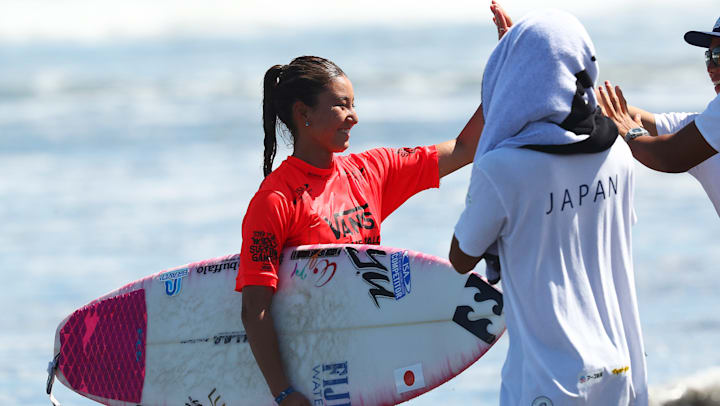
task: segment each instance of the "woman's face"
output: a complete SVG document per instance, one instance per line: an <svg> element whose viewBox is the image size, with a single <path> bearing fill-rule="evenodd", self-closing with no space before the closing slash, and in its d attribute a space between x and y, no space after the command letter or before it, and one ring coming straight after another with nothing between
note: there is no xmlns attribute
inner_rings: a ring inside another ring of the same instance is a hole
<svg viewBox="0 0 720 406"><path fill-rule="evenodd" d="M707 70L710 78L714 86L714 88L717 94L720 94L720 67L714 65L711 62L707 68ZM712 53L713 48L720 47L720 37L714 37L711 42L709 49Z"/></svg>
<svg viewBox="0 0 720 406"><path fill-rule="evenodd" d="M308 126L303 128L304 132L320 147L331 153L342 152L349 147L350 130L358 121L358 116L354 108L354 94L352 85L349 79L344 76L334 77L328 85L326 90L319 94L316 105L308 110L307 119ZM302 127L306 123L300 123Z"/></svg>

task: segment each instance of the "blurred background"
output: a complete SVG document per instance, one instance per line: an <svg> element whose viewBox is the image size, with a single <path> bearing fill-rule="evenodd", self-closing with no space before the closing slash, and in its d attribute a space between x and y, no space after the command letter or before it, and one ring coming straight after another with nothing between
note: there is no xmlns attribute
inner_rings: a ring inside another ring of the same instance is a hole
<svg viewBox="0 0 720 406"><path fill-rule="evenodd" d="M321 55L339 64L353 81L360 124L353 129L350 153L380 146L409 146L433 144L455 137L479 104L482 69L497 40L487 1L420 2L367 0L363 2L208 0L204 1L0 0L0 261L5 287L0 303L0 405L46 405L45 368L52 357L55 328L65 316L95 298L126 283L166 268L239 251L241 223L247 204L262 179L261 86L265 69L301 55ZM634 228L634 258L640 311L646 345L649 381L655 402L668 404L692 387L709 400L720 384L720 317L717 310L720 306L720 220L699 184L689 174L663 175L637 165L636 209L639 221ZM651 111L702 111L715 94L705 69L702 49L686 45L681 37L688 29L710 30L720 14L717 2L653 0L586 2L547 0L541 6L566 9L581 18L595 43L602 78L621 85L631 103ZM446 256L454 224L463 207L469 167L443 179L441 189L423 192L394 213L383 225L383 244ZM494 405L498 402L501 368L507 347L507 336L482 359L452 381L408 403L412 405ZM539 5L529 0L509 0L502 3L515 20ZM95 404L56 383L55 394L66 406ZM290 152L283 142L276 165Z"/></svg>

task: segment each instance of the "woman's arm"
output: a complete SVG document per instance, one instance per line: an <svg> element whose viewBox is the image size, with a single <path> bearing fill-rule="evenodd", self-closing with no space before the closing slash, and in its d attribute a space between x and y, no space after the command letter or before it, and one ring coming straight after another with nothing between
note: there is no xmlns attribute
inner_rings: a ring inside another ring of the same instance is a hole
<svg viewBox="0 0 720 406"><path fill-rule="evenodd" d="M644 165L652 169L663 172L675 173L684 172L714 155L717 151L710 146L700 132L693 121L676 133L652 137L646 136L641 136L627 142L634 157ZM648 117L643 120L643 111L638 109L631 115L627 102L619 86L613 87L607 80L604 87L600 86L596 94L603 113L614 121L621 136L625 135L630 129L643 126ZM652 123L655 128L653 116ZM656 135L657 129L653 128Z"/></svg>
<svg viewBox="0 0 720 406"><path fill-rule="evenodd" d="M493 14L493 22L496 26L498 33L498 40L502 39L502 38L507 32L513 24L512 20L509 15L496 0L492 0L490 7L490 9Z"/></svg>
<svg viewBox="0 0 720 406"><path fill-rule="evenodd" d="M451 140L435 145L438 151L439 165L439 173L441 178L446 175L455 171L473 161L476 148L484 126L484 119L481 104L456 139ZM493 22L496 26L499 40L507 33L513 23L510 17L500 5L497 1L493 0L490 5L490 9L493 15Z"/></svg>
<svg viewBox="0 0 720 406"><path fill-rule="evenodd" d="M436 145L438 156L439 175L441 178L451 173L473 161L474 156L477 145L484 126L484 121L481 104L460 133L457 138L450 140L444 142Z"/></svg>
<svg viewBox="0 0 720 406"><path fill-rule="evenodd" d="M273 396L276 397L291 385L284 371L282 360L280 354L274 322L270 311L274 289L267 286L245 286L242 291L242 307L241 316L252 352ZM310 406L310 402L300 392L294 392L281 402L281 406Z"/></svg>

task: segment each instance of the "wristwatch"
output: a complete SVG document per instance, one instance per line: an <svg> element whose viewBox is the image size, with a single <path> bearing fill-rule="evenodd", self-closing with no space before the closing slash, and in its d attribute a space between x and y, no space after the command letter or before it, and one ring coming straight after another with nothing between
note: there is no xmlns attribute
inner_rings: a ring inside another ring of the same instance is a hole
<svg viewBox="0 0 720 406"><path fill-rule="evenodd" d="M641 127L637 127L629 130L624 136L625 140L628 141L632 140L640 136L650 136L649 132L645 129Z"/></svg>

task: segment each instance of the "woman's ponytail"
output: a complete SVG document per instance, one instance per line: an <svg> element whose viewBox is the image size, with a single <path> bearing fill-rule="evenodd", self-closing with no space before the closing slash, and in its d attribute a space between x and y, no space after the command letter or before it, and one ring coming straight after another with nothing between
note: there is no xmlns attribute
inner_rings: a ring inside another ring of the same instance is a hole
<svg viewBox="0 0 720 406"><path fill-rule="evenodd" d="M277 113L275 105L276 88L278 84L279 77L282 71L282 65L275 65L268 69L264 78L263 111L264 147L264 155L263 172L265 177L271 172L273 163L277 149L276 128L277 120Z"/></svg>

